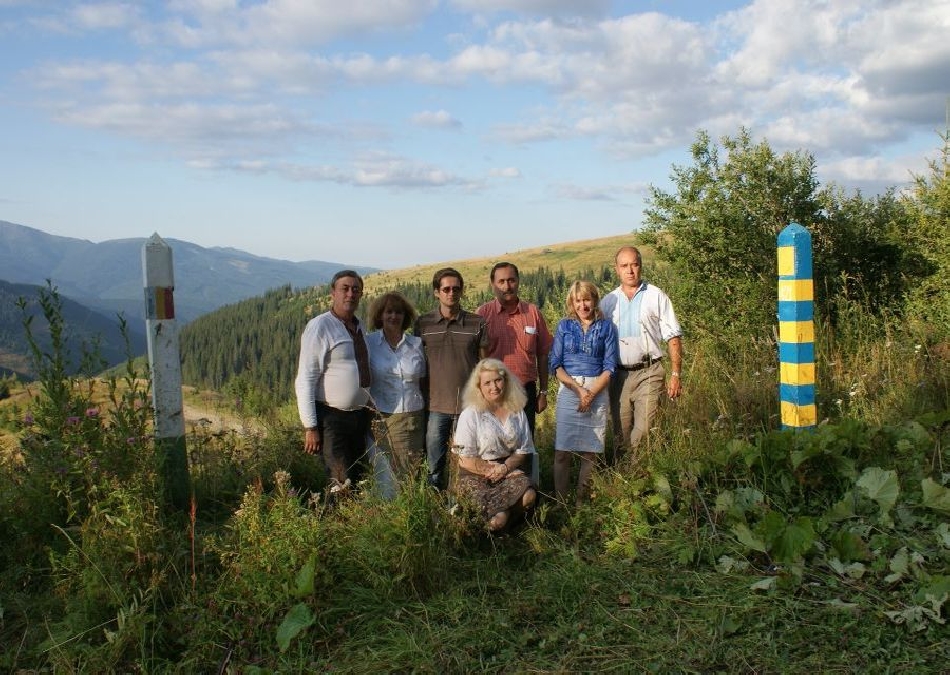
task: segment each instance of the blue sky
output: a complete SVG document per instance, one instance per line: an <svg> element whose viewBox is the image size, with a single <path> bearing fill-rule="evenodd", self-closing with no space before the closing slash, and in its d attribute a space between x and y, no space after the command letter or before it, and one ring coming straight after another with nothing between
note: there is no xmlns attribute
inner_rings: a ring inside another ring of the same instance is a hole
<svg viewBox="0 0 950 675"><path fill-rule="evenodd" d="M90 241L159 235L289 260L317 259L390 268L504 253L535 246L621 234L639 227L649 185L668 188L672 165L688 163L688 148L701 128L718 138L746 127L777 150L804 149L816 156L820 180L870 193L907 184L939 150L950 88L950 0L774 0L754 2L556 0L173 0L160 3L0 0L0 219Z"/></svg>

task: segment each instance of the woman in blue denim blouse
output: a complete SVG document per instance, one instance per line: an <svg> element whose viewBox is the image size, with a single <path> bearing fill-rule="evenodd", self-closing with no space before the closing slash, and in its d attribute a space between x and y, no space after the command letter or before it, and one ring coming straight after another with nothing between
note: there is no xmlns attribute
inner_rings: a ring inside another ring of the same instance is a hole
<svg viewBox="0 0 950 675"><path fill-rule="evenodd" d="M559 500L567 496L573 454L581 460L575 502L579 505L588 495L596 456L604 452L608 405L607 387L618 360L618 342L616 328L612 322L605 319L599 309L599 295L596 285L586 281L575 281L570 288L565 303L568 316L560 321L556 329L552 348L549 354L549 368L560 383L557 400L554 475L555 490Z"/></svg>

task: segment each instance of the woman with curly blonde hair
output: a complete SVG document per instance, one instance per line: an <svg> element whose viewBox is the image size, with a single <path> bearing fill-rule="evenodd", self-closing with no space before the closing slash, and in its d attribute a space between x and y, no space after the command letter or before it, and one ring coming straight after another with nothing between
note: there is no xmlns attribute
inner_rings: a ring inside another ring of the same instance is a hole
<svg viewBox="0 0 950 675"><path fill-rule="evenodd" d="M465 407L459 417L452 450L458 457L459 474L455 488L459 495L475 502L492 533L503 529L514 515L532 507L536 499L536 492L530 478L521 468L529 466L535 449L524 408L527 397L518 379L498 359L483 359L474 368L465 387L463 401Z"/></svg>

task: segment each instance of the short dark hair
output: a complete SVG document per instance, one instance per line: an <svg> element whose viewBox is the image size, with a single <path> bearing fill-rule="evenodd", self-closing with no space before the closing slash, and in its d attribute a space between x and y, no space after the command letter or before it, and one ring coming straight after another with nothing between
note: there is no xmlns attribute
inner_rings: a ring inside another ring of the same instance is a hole
<svg viewBox="0 0 950 675"><path fill-rule="evenodd" d="M513 269L516 278L520 280L520 273L517 266L513 263L505 261L502 261L495 264L492 268L490 272L490 281L494 283L495 274L497 270L504 268L509 267Z"/></svg>
<svg viewBox="0 0 950 675"><path fill-rule="evenodd" d="M373 301L369 311L369 321L373 328L379 329L383 326L382 315L389 306L402 310L404 314L402 325L404 331L408 329L415 319L417 315L416 311L409 301L401 294L397 292L387 292Z"/></svg>
<svg viewBox="0 0 950 675"><path fill-rule="evenodd" d="M342 278L349 277L356 278L359 282L361 289L364 285L362 277L356 272L352 270L342 270L335 273L332 278L330 283L331 289L335 289L335 285L338 280Z"/></svg>
<svg viewBox="0 0 950 675"><path fill-rule="evenodd" d="M446 277L454 277L458 278L460 287L464 288L464 281L462 275L455 269L451 267L447 267L439 270L434 273L432 283L433 289L437 291L440 289L442 279Z"/></svg>

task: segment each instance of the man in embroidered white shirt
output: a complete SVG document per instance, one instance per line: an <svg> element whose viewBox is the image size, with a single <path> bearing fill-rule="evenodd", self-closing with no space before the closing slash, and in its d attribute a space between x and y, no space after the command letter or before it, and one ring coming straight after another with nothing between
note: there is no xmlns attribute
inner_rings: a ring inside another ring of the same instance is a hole
<svg viewBox="0 0 950 675"><path fill-rule="evenodd" d="M618 363L610 384L610 401L614 440L614 462L629 454L629 463L634 466L640 460L639 447L648 434L655 418L660 400L664 392L672 400L681 394L682 332L669 297L661 290L641 279L642 257L637 247L625 246L618 251L615 258L615 268L621 285L602 299L600 307L605 317L616 325L619 339ZM660 344L666 341L672 368L664 388L666 374L662 363L663 352Z"/></svg>
<svg viewBox="0 0 950 675"><path fill-rule="evenodd" d="M354 485L364 472L363 461L370 418L366 405L369 399L370 371L368 353L361 324L355 315L363 290L363 279L353 270L344 270L335 274L331 282L331 309L308 322L302 335L298 370L295 385L299 416L305 429L304 449L308 454L322 453L331 487L344 486L348 478Z"/></svg>

